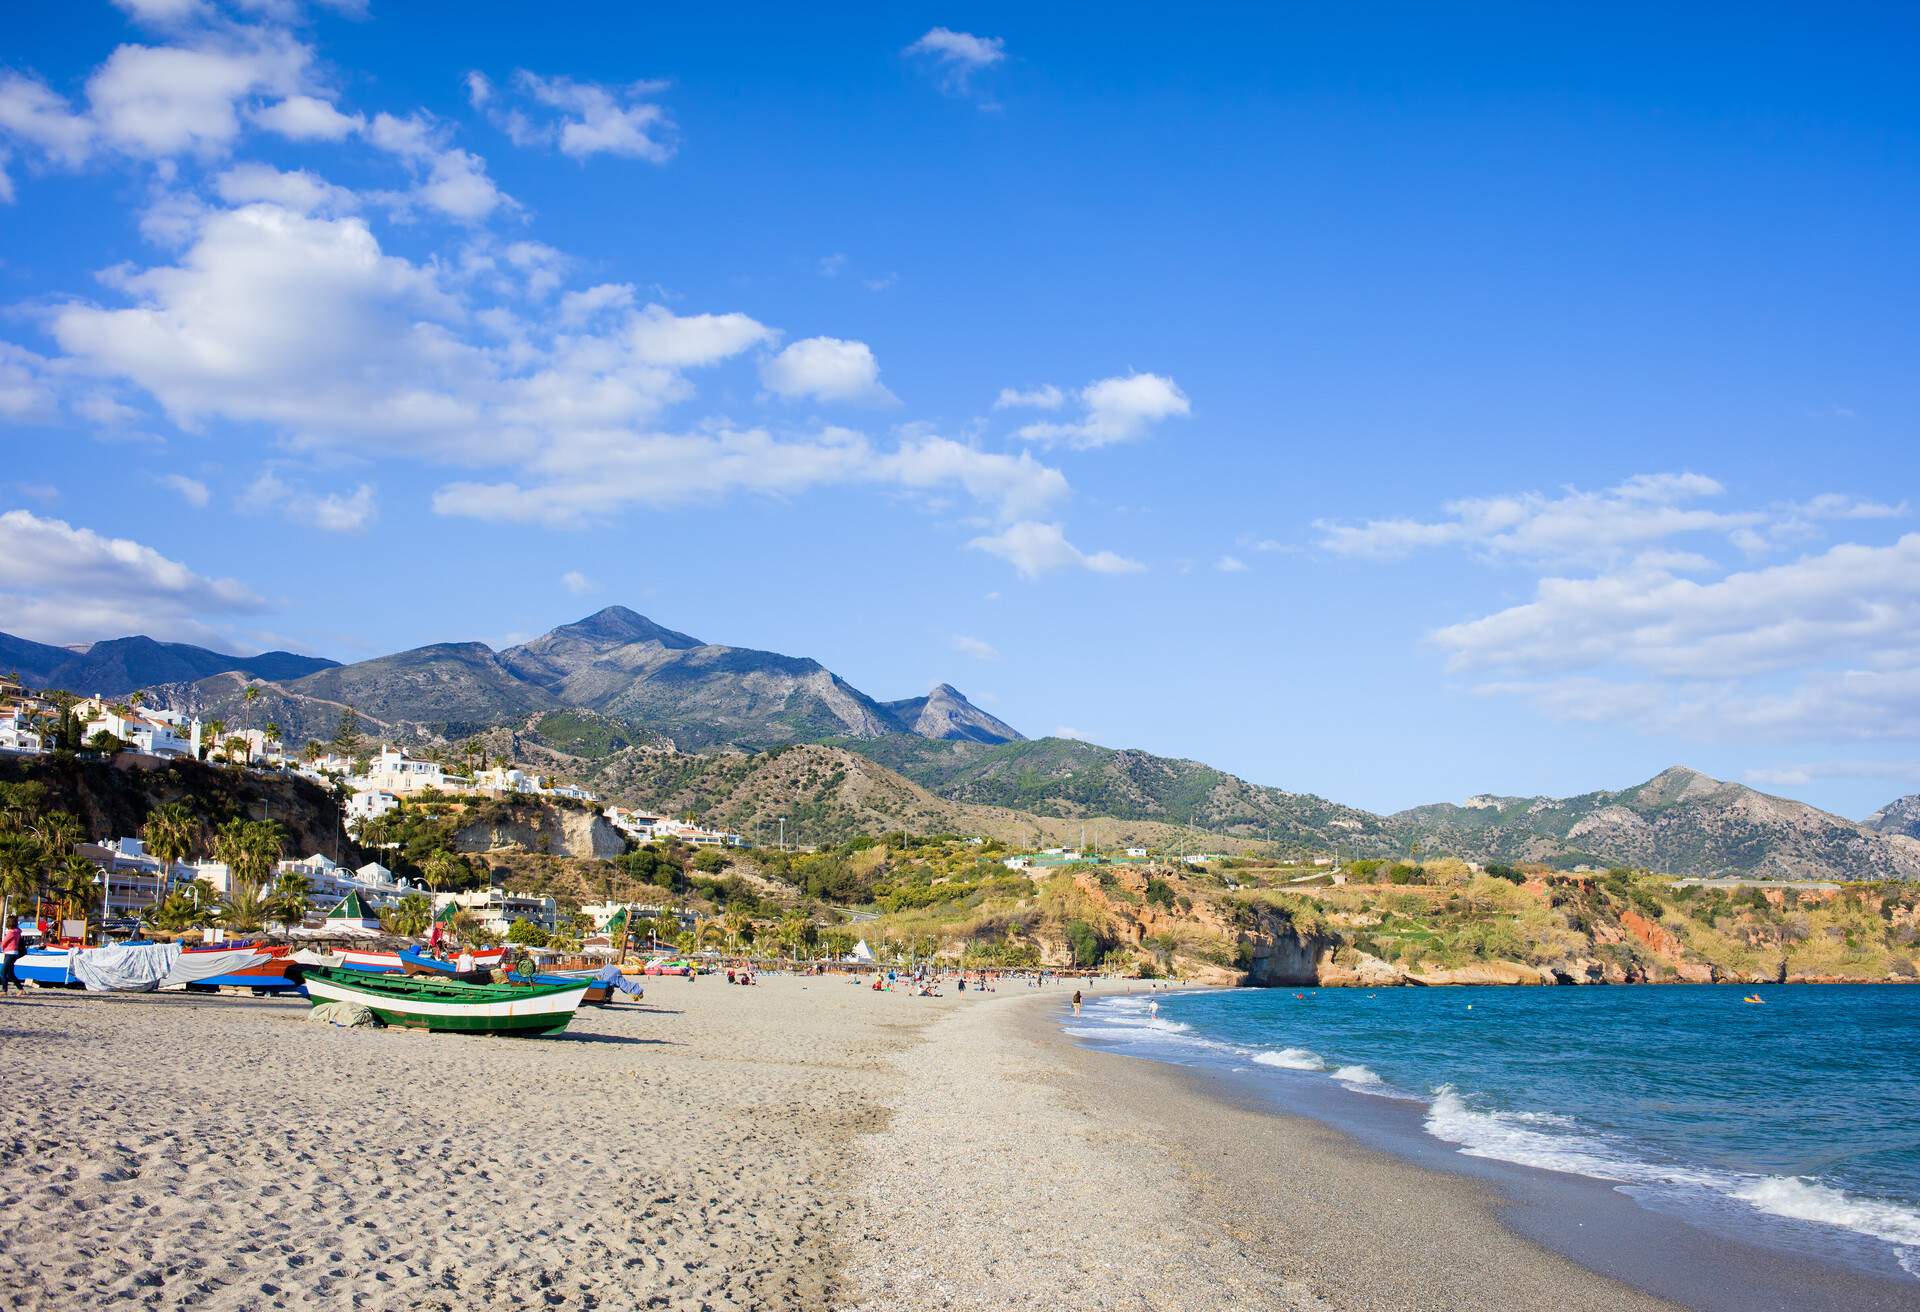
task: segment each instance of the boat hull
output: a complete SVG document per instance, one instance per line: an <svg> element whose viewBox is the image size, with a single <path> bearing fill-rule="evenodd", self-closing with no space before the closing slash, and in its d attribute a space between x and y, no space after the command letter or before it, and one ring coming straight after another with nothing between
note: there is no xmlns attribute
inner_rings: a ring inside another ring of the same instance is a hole
<svg viewBox="0 0 1920 1312"><path fill-rule="evenodd" d="M453 974L453 966L413 949L402 952L380 952L345 949L339 953L346 968L366 973L381 974L402 974L409 960L418 965L425 965L442 973ZM476 971L493 969L502 963L506 954L505 949L490 949L473 954Z"/></svg>
<svg viewBox="0 0 1920 1312"><path fill-rule="evenodd" d="M258 993L290 992L299 988L299 981L288 974L292 962L288 959L289 949L283 946L255 947L253 951L267 953L271 959L251 966L196 981L187 986L190 991L225 987L250 989ZM221 948L187 948L188 955L221 950Z"/></svg>
<svg viewBox="0 0 1920 1312"><path fill-rule="evenodd" d="M577 1010L586 990L585 982L523 988L463 984L437 980L426 986L397 980L356 980L346 971L319 969L306 971L305 987L311 1002L346 1002L365 1007L385 1024L440 1032L515 1035L531 1035L563 1031Z"/></svg>
<svg viewBox="0 0 1920 1312"><path fill-rule="evenodd" d="M16 978L25 982L31 982L44 987L80 987L79 981L72 971L72 951L64 948L47 949L34 947L27 950L16 961L14 969Z"/></svg>

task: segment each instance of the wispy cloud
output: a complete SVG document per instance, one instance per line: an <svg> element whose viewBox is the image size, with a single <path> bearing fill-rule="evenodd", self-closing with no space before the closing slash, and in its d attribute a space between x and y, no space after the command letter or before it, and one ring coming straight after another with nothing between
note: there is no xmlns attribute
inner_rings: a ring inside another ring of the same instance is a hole
<svg viewBox="0 0 1920 1312"><path fill-rule="evenodd" d="M1004 38L984 37L936 26L905 48L902 55L923 60L936 71L942 88L950 94L978 98L977 81L979 74L1003 62L1007 58ZM982 108L996 108L992 102L982 100Z"/></svg>
<svg viewBox="0 0 1920 1312"><path fill-rule="evenodd" d="M955 651L979 660L988 661L997 661L1000 657L1000 653L996 647L982 639L966 635L956 634L949 638L949 646Z"/></svg>
<svg viewBox="0 0 1920 1312"><path fill-rule="evenodd" d="M1140 563L1107 550L1084 552L1069 542L1060 524L1024 521L1012 525L1000 533L971 539L969 546L1005 560L1023 577L1030 579L1062 569L1082 569L1096 573L1119 574L1138 572L1146 567Z"/></svg>

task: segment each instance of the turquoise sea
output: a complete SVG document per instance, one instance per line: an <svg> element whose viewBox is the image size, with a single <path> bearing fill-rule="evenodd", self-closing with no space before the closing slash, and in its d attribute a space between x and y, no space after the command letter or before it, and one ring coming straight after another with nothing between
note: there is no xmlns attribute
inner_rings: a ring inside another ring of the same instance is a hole
<svg viewBox="0 0 1920 1312"><path fill-rule="evenodd" d="M1283 1108L1293 1094L1317 1116L1369 1097L1416 1105L1426 1135L1461 1154L1604 1180L1648 1207L1742 1241L1920 1281L1920 986L1635 986L1604 988L1275 989L1138 994L1094 1001L1068 1031L1091 1043L1161 1060L1225 1069L1265 1084Z"/></svg>

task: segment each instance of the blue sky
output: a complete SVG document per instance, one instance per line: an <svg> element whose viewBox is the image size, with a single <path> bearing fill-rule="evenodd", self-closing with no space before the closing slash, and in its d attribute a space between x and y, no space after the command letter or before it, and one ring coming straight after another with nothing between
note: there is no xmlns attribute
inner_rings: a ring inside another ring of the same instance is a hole
<svg viewBox="0 0 1920 1312"><path fill-rule="evenodd" d="M1676 761L1858 815L1920 784L1920 538L1914 525L1916 17L1895 7L1556 10L1528 5L1318 7L728 9L466 7L456 28L436 6L133 1L14 6L0 76L0 629L65 643L138 631L232 648L284 646L349 660L440 639L507 643L617 601L705 639L811 655L881 698L950 681L1017 726L1203 759L1251 778L1383 810L1482 791L1564 793L1631 784Z"/></svg>

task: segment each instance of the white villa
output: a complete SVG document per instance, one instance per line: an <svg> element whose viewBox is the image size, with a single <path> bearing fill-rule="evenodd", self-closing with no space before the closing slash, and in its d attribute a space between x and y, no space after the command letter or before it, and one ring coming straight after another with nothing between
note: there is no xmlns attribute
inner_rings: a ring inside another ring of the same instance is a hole
<svg viewBox="0 0 1920 1312"><path fill-rule="evenodd" d="M349 781L356 792L376 790L399 794L443 788L449 780L443 766L437 762L411 758L400 748L386 747L370 764L367 772Z"/></svg>
<svg viewBox="0 0 1920 1312"><path fill-rule="evenodd" d="M202 725L196 716L189 722L177 712L156 708L130 708L127 714L120 713L98 695L76 703L73 709L82 726L82 745L97 733L106 732L128 744L135 751L162 757L197 759L200 753Z"/></svg>
<svg viewBox="0 0 1920 1312"><path fill-rule="evenodd" d="M492 932L505 934L515 920L524 919L536 926L550 931L558 926L557 902L553 897L507 891L499 888L488 888L469 892L435 894L434 899L436 915L450 905L459 910L471 911L481 918L483 925Z"/></svg>
<svg viewBox="0 0 1920 1312"><path fill-rule="evenodd" d="M30 722L20 710L14 710L0 716L0 752L19 754L40 754L43 749L42 736L30 726Z"/></svg>
<svg viewBox="0 0 1920 1312"><path fill-rule="evenodd" d="M645 842L660 838L674 838L696 847L743 846L745 841L739 834L709 829L691 822L645 814L615 805L607 808L603 814L618 829L636 842Z"/></svg>
<svg viewBox="0 0 1920 1312"><path fill-rule="evenodd" d="M343 900L351 893L358 892L365 903L375 907L392 905L408 894L423 891L416 886L396 877L390 869L376 862L368 862L356 870L346 867L318 852L298 860L284 860L276 864L276 874L299 874L307 880L310 898L316 906L330 908Z"/></svg>
<svg viewBox="0 0 1920 1312"><path fill-rule="evenodd" d="M399 799L394 793L376 789L355 792L348 800L345 807L345 814L349 824L377 818L399 808Z"/></svg>

